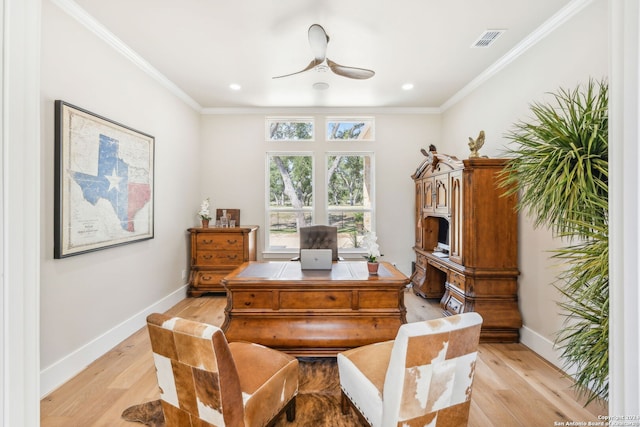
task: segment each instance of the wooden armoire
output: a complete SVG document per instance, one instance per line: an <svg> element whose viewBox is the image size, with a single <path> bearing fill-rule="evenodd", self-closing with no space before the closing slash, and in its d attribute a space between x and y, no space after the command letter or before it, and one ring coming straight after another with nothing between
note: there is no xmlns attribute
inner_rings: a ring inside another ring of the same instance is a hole
<svg viewBox="0 0 640 427"><path fill-rule="evenodd" d="M506 159L473 158L464 160L430 151L412 176L415 183L415 264L411 279L414 292L425 298L439 298L445 316L472 311L480 313L484 319L481 334L481 342L518 342L522 321L517 299L518 259L517 247L518 225L518 215L516 211L517 195L505 196L504 189L498 188L498 173L505 167Z"/></svg>

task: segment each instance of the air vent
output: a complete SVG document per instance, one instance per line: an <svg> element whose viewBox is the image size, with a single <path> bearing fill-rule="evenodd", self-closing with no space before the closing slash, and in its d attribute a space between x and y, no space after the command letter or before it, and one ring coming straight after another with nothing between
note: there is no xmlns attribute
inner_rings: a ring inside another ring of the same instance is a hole
<svg viewBox="0 0 640 427"><path fill-rule="evenodd" d="M502 34L507 30L485 30L476 41L472 44L471 48L484 48L488 47Z"/></svg>

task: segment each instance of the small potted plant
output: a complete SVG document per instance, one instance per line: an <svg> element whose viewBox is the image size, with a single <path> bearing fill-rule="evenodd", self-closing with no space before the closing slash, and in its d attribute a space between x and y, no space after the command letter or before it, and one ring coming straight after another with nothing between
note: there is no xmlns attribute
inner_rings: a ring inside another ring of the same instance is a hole
<svg viewBox="0 0 640 427"><path fill-rule="evenodd" d="M368 254L363 256L367 261L368 270L370 275L377 275L379 266L378 258L384 255L380 253L379 246L377 242L377 237L375 232L368 232L364 237L362 243L363 247L367 250Z"/></svg>
<svg viewBox="0 0 640 427"><path fill-rule="evenodd" d="M209 198L207 198L202 201L198 214L202 222L202 227L204 228L208 228L210 219L211 219Z"/></svg>

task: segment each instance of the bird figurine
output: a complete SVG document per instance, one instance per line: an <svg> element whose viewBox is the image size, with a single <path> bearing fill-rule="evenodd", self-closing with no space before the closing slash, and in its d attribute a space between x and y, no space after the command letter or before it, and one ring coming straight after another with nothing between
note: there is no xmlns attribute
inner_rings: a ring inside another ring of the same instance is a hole
<svg viewBox="0 0 640 427"><path fill-rule="evenodd" d="M481 130L478 136L475 140L473 138L469 137L469 146L471 153L468 158L477 158L481 156L478 153L479 149L483 146L485 139L485 134L483 130Z"/></svg>

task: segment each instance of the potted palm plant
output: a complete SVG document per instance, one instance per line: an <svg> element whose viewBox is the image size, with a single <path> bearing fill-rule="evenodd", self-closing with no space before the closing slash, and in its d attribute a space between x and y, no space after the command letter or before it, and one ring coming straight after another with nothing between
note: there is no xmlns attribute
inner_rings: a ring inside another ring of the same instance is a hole
<svg viewBox="0 0 640 427"><path fill-rule="evenodd" d="M534 218L536 226L546 226L567 245L553 252L553 257L565 266L554 284L563 298L558 302L566 321L563 330L557 333L556 344L561 350L567 368L574 368L576 389L587 396L587 404L593 399L608 399L608 320L609 316L608 293L609 287L608 264L608 84L604 81L591 81L572 90L559 89L548 104L536 103L530 107L535 120L520 122L505 136L513 142L506 154L510 159L499 181L509 194L519 192L519 207Z"/></svg>

